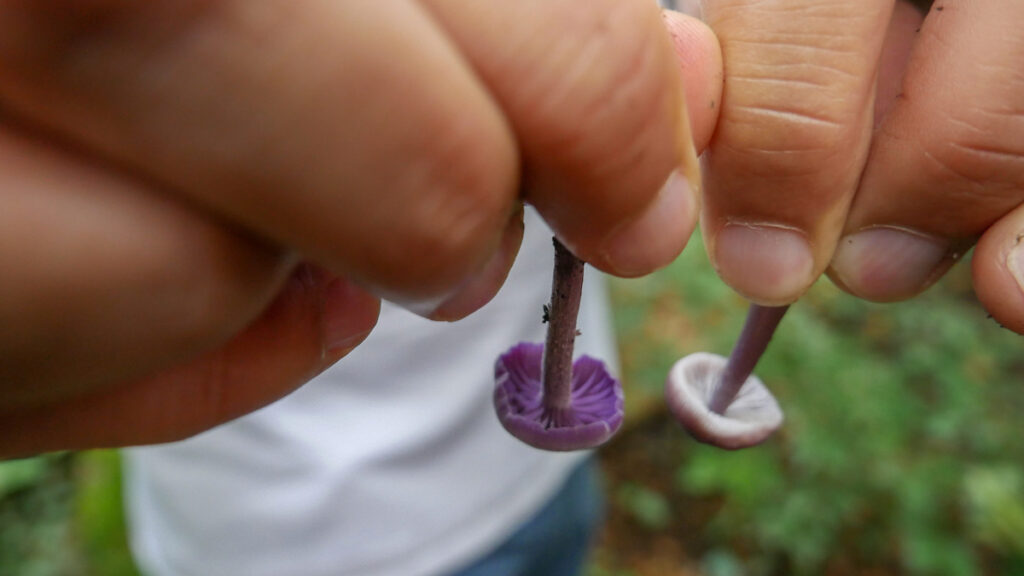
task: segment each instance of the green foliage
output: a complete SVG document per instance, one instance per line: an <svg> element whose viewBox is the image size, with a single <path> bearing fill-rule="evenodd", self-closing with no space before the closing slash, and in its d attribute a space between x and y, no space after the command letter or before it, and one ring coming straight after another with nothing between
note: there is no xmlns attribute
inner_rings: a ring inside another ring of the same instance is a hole
<svg viewBox="0 0 1024 576"><path fill-rule="evenodd" d="M0 573L4 576L138 576L126 546L120 491L120 471L116 452L102 451L77 454L63 454L0 462Z"/></svg>
<svg viewBox="0 0 1024 576"><path fill-rule="evenodd" d="M964 483L965 487L967 511L971 530L975 538L996 549L1007 550L1024 557L1024 474L1019 467L1003 466L980 466L968 470Z"/></svg>
<svg viewBox="0 0 1024 576"><path fill-rule="evenodd" d="M615 494L617 503L631 514L633 518L646 528L654 530L666 528L670 524L672 511L667 498L659 492L645 486L633 483L627 483L620 486Z"/></svg>
<svg viewBox="0 0 1024 576"><path fill-rule="evenodd" d="M43 480L48 470L48 458L26 458L0 462L0 498L5 498L13 494L37 484Z"/></svg>
<svg viewBox="0 0 1024 576"><path fill-rule="evenodd" d="M77 485L74 523L86 561L91 568L91 573L107 576L137 576L138 572L126 546L127 533L123 511L121 475L119 454L114 451L94 451L79 455L77 465Z"/></svg>
<svg viewBox="0 0 1024 576"><path fill-rule="evenodd" d="M66 521L72 501L71 477L71 458L66 455L61 455L0 462L0 484L4 485L0 499L0 573L22 576L62 576L75 573L80 560L72 547L68 546L73 536Z"/></svg>
<svg viewBox="0 0 1024 576"><path fill-rule="evenodd" d="M726 550L717 549L709 552L705 555L701 564L704 572L709 576L744 576L747 572L742 565L742 561L733 554Z"/></svg>
<svg viewBox="0 0 1024 576"><path fill-rule="evenodd" d="M674 499L721 499L721 505L703 534L712 544L704 565L709 574L732 574L740 561L746 574L823 574L842 566L875 566L915 575L970 576L986 573L1003 574L1024 563L1024 422L1020 418L1024 404L1020 381L1024 368L1020 337L999 328L965 292L967 267L962 265L950 279L920 298L896 305L873 305L845 295L823 280L789 312L757 370L778 398L788 418L780 435L759 448L727 453L683 440L679 442ZM645 395L660 396L666 371L678 357L704 348L726 355L743 321L746 306L714 276L699 246L691 246L675 265L653 277L614 283L628 402Z"/></svg>

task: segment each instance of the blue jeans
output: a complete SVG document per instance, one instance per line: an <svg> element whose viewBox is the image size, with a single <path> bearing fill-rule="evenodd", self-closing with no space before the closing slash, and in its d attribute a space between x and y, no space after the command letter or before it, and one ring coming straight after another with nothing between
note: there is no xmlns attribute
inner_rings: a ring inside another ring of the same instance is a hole
<svg viewBox="0 0 1024 576"><path fill-rule="evenodd" d="M581 573L588 552L604 517L604 502L599 472L594 462L588 460L575 470L552 500L530 520L522 526L506 541L482 559L451 576L574 576Z"/></svg>

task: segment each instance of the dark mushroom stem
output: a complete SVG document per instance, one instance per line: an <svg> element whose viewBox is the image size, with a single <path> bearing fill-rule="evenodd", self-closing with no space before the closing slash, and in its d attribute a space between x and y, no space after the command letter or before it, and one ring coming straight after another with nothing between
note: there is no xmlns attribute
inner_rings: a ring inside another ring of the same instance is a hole
<svg viewBox="0 0 1024 576"><path fill-rule="evenodd" d="M577 333L576 323L581 300L584 269L584 263L577 258L555 238L555 259L550 306L547 313L548 326L543 357L543 404L546 409L554 411L570 408L572 404L572 373L574 344Z"/></svg>
<svg viewBox="0 0 1024 576"><path fill-rule="evenodd" d="M729 356L718 385L714 391L708 406L713 413L722 415L732 402L752 372L765 350L782 318L788 309L788 306L771 307L751 304L744 326L737 342Z"/></svg>

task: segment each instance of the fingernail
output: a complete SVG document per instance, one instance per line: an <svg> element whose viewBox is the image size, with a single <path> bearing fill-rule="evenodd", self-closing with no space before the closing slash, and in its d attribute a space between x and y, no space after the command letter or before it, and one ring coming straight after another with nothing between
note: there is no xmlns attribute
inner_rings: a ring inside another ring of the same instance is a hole
<svg viewBox="0 0 1024 576"><path fill-rule="evenodd" d="M504 282L516 258L524 234L522 211L507 227L498 250L480 273L469 280L450 297L426 316L430 319L440 321L454 321L462 318L484 306L497 294Z"/></svg>
<svg viewBox="0 0 1024 576"><path fill-rule="evenodd" d="M694 190L689 181L681 172L673 171L655 199L638 218L623 225L614 231L605 242L603 252L606 261L616 275L627 277L637 276L651 272L670 263L680 254L696 223L696 200Z"/></svg>
<svg viewBox="0 0 1024 576"><path fill-rule="evenodd" d="M871 228L845 236L840 241L831 263L832 274L848 291L860 297L875 301L893 301L905 299L918 294L942 275L955 260L951 253L949 242L932 236L901 228L884 226Z"/></svg>
<svg viewBox="0 0 1024 576"><path fill-rule="evenodd" d="M327 355L335 357L343 355L361 343L375 327L379 311L379 301L374 297L356 285L342 278L336 278L326 285L324 295L323 324L324 338Z"/></svg>
<svg viewBox="0 0 1024 576"><path fill-rule="evenodd" d="M682 80L682 76L679 76L678 87L678 121L676 133L678 150L680 154L679 159L679 171L691 186L691 194L697 196L702 182L699 159L694 140L685 87Z"/></svg>
<svg viewBox="0 0 1024 576"><path fill-rule="evenodd" d="M453 297L457 290L435 297L415 299L417 300L407 299L392 295L384 295L385 299L394 304L412 313L425 318L431 318L435 311L442 307L446 301Z"/></svg>
<svg viewBox="0 0 1024 576"><path fill-rule="evenodd" d="M814 264L812 252L805 236L796 230L772 225L754 225L729 223L719 232L715 241L714 265L722 279L742 295L756 303L766 305L779 305L789 303L797 299L811 283Z"/></svg>
<svg viewBox="0 0 1024 576"><path fill-rule="evenodd" d="M680 172L683 176L691 185L691 195L698 196L702 180L699 157L694 143L692 133L686 101L684 92L683 99L683 108L681 116L682 125L680 131L682 155Z"/></svg>

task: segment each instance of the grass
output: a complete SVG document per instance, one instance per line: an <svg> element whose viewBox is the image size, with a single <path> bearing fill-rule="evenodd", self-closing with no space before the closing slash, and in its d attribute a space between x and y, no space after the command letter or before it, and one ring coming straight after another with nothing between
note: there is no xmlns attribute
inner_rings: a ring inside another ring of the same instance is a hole
<svg viewBox="0 0 1024 576"><path fill-rule="evenodd" d="M126 534L120 498L120 475L117 451L94 451L77 454L60 454L0 463L0 574L15 576L138 576L126 545Z"/></svg>

